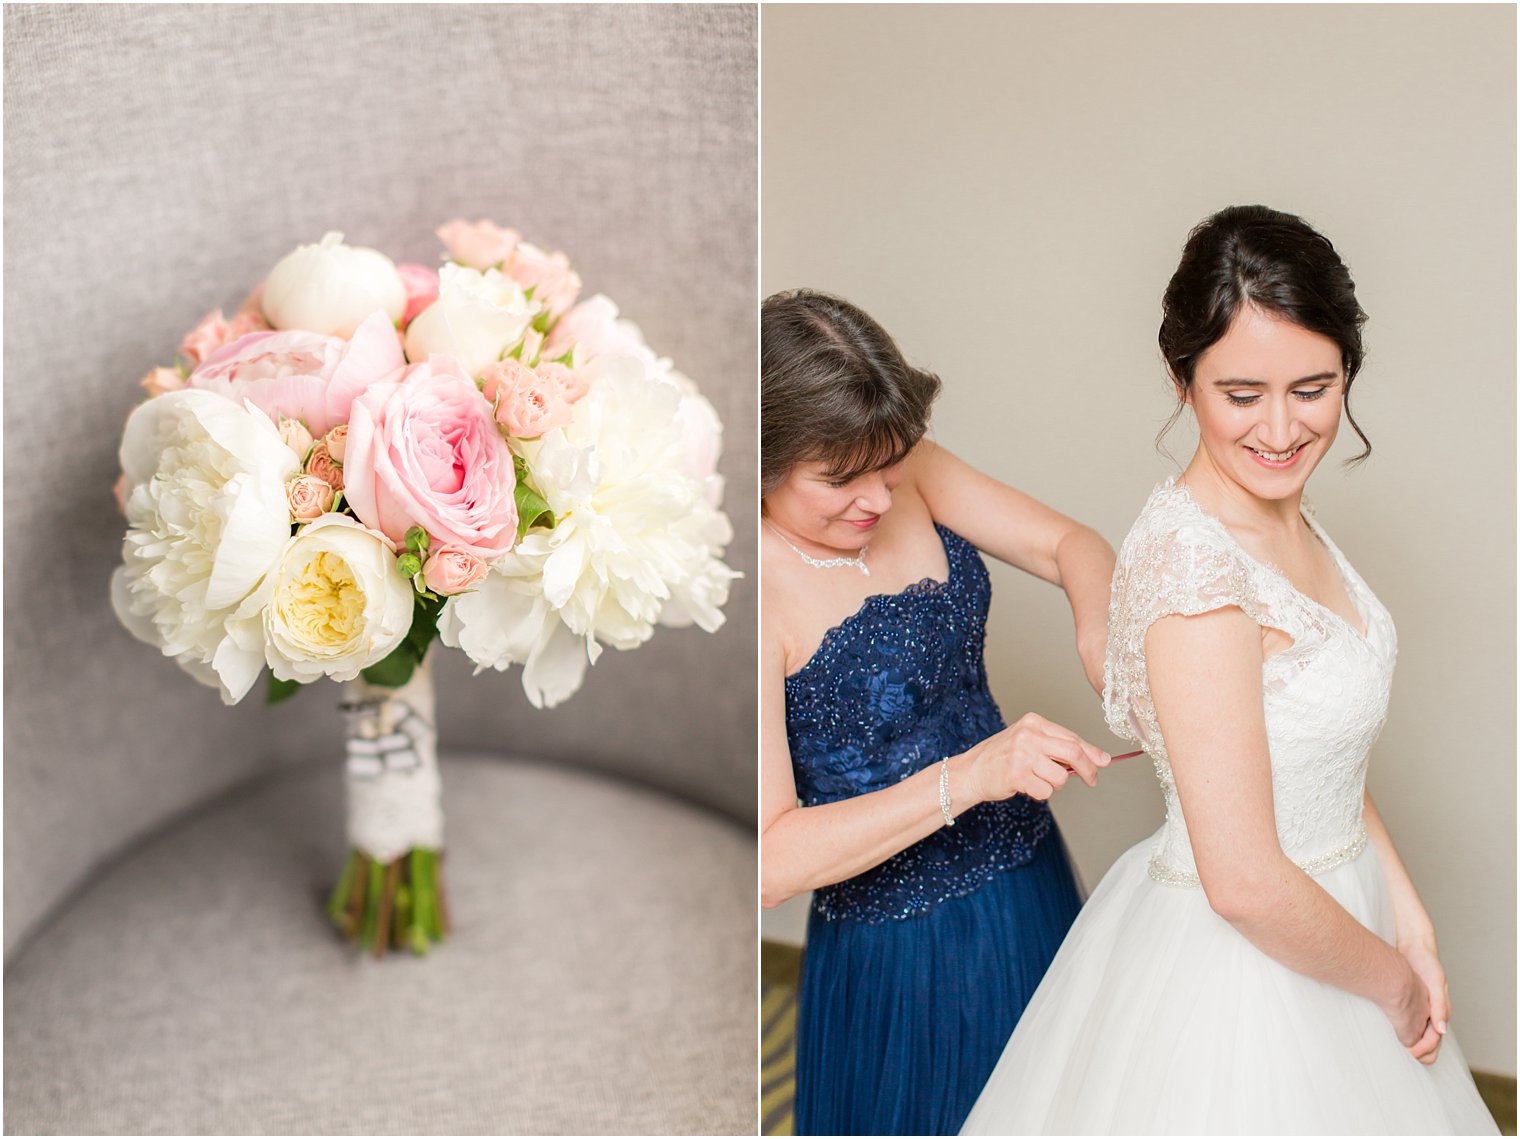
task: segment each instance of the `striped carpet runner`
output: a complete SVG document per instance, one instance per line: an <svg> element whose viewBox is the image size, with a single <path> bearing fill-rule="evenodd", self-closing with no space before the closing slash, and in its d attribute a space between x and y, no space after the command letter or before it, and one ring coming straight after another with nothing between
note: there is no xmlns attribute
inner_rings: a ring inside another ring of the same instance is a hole
<svg viewBox="0 0 1520 1139"><path fill-rule="evenodd" d="M795 985L766 981L761 985L761 1020L762 1028L761 1051L761 1134L766 1135L793 1135L795 1131L793 1104L795 1085L795 1040L797 1007Z"/></svg>

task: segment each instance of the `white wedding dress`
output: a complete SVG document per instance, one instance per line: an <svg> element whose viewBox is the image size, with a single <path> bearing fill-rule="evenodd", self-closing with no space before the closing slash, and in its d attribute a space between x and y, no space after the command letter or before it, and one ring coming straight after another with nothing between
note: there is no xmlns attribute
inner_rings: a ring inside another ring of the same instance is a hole
<svg viewBox="0 0 1520 1139"><path fill-rule="evenodd" d="M1411 1058L1373 1002L1292 971L1264 954L1211 909L1198 880L1187 829L1147 685L1143 646L1147 628L1161 617L1238 606L1257 623L1289 633L1294 643L1264 662L1262 672L1277 829L1283 850L1359 921L1391 942L1395 933L1389 893L1361 817L1368 752L1384 721L1397 646L1391 617L1306 510L1305 517L1331 553L1367 633L1295 590L1282 573L1251 558L1226 529L1173 480L1156 488L1123 546L1114 582L1104 701L1110 728L1148 749L1161 783L1168 814L1160 832L1121 855L1090 897L1032 999L964 1126L962 1134L1497 1134L1451 1034L1430 1068Z"/></svg>

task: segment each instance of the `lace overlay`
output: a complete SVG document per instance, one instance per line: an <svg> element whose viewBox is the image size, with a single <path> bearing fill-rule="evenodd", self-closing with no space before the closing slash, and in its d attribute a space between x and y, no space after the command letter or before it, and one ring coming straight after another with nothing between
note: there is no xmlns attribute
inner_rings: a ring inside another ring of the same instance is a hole
<svg viewBox="0 0 1520 1139"><path fill-rule="evenodd" d="M1249 556L1221 522L1202 509L1185 488L1170 480L1155 489L1122 547L1114 579L1103 705L1111 731L1144 747L1153 759L1168 811L1150 866L1152 878L1170 885L1197 886L1196 864L1149 688L1143 642L1151 624L1168 615L1194 615L1236 605L1256 623L1287 633L1293 644L1262 662L1263 697L1272 773L1276 825L1283 852L1311 873L1321 873L1361 852L1367 840L1362 820L1363 792L1370 749L1384 723L1396 653L1396 637L1391 617L1320 527L1305 503L1305 520L1328 549L1367 632L1365 636L1338 615L1296 590L1281 572Z"/></svg>
<svg viewBox="0 0 1520 1139"><path fill-rule="evenodd" d="M829 632L815 655L785 682L788 737L799 799L808 807L889 787L947 756L959 753L1007 726L988 689L983 650L990 586L985 567L972 544L939 526L950 570L945 583L926 579L897 594L870 596L856 613ZM999 872L1028 863L1052 824L1046 804L1020 796L1007 801L981 804L959 815L956 821L862 874L814 892L814 908L824 919L877 923L916 916L948 899L973 892Z"/></svg>

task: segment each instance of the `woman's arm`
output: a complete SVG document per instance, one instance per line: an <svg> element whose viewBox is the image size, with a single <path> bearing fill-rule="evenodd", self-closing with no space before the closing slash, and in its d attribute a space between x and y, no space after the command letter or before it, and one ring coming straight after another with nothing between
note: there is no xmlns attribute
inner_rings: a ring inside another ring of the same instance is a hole
<svg viewBox="0 0 1520 1139"><path fill-rule="evenodd" d="M809 807L798 806L785 728L784 651L774 629L762 629L761 826L761 902L767 909L805 891L844 880L880 863L945 825L939 799L939 764L934 764L891 787L831 804ZM1073 771L1090 786L1096 785L1096 768L1110 761L1107 755L1070 732L1030 714L1016 724L949 760L949 790L953 817L982 801L1007 798L1021 792L1044 800L1065 783Z"/></svg>
<svg viewBox="0 0 1520 1139"><path fill-rule="evenodd" d="M1144 643L1149 684L1191 840L1199 876L1211 906L1259 949L1288 968L1374 1001L1390 1021L1400 1041L1419 1057L1430 1051L1430 994L1404 956L1357 921L1282 851L1276 830L1265 718L1261 694L1261 629L1237 607L1227 607L1193 617L1170 616L1153 623Z"/></svg>
<svg viewBox="0 0 1520 1139"><path fill-rule="evenodd" d="M941 522L989 554L1060 587L1066 592L1074 617L1078 650L1090 684L1102 692L1110 587L1115 561L1114 549L1097 532L978 471L927 439L915 449L908 470L935 520Z"/></svg>
<svg viewBox="0 0 1520 1139"><path fill-rule="evenodd" d="M1438 1052L1441 1037L1447 1032L1450 1007L1446 976L1439 959L1433 926L1414 885L1393 844L1390 834L1368 792L1364 792L1364 818L1370 841L1376 851L1391 898L1395 919L1396 945L1425 984L1431 995L1430 1030L1435 1037L1426 1062L1433 1062Z"/></svg>

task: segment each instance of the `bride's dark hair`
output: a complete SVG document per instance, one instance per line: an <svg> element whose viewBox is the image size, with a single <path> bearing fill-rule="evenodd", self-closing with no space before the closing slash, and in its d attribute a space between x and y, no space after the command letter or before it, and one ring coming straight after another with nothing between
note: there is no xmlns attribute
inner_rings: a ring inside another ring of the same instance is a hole
<svg viewBox="0 0 1520 1139"><path fill-rule="evenodd" d="M1299 217L1258 205L1227 207L1193 228L1163 298L1158 344L1180 396L1185 396L1192 384L1198 358L1224 335L1241 306L1251 305L1332 340L1340 347L1344 372L1343 407L1348 421L1365 448L1347 463L1360 463L1372 453L1370 441L1352 416L1349 400L1352 384L1365 358L1361 330L1368 317L1357 301L1353 279L1331 242ZM1181 403L1162 431L1163 435L1181 412Z"/></svg>
<svg viewBox="0 0 1520 1139"><path fill-rule="evenodd" d="M777 488L798 462L823 462L827 476L844 482L865 472L890 466L906 457L927 431L929 412L941 384L936 375L908 364L888 333L860 308L836 296L800 288L766 297L761 308L762 374L761 417L762 496Z"/></svg>

